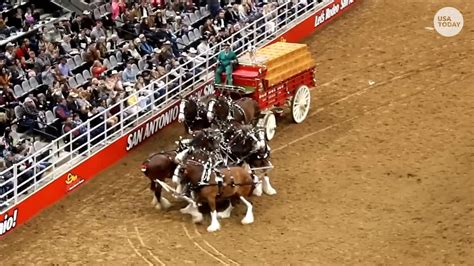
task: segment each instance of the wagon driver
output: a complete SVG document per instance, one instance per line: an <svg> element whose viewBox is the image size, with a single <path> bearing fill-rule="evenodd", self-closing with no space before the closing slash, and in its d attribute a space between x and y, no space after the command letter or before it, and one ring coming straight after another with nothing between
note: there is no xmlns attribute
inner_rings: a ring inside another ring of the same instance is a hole
<svg viewBox="0 0 474 266"><path fill-rule="evenodd" d="M225 71L226 75L226 81L227 85L231 85L233 84L232 75L234 65L237 63L237 57L234 51L232 51L229 43L225 43L223 44L224 50L219 53L218 56L218 65L216 69L215 78L215 83L220 85L221 81L221 73Z"/></svg>

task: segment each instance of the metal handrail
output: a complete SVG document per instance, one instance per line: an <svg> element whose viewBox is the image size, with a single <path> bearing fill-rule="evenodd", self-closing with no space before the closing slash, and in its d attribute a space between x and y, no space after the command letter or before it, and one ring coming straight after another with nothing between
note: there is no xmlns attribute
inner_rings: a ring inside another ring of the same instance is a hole
<svg viewBox="0 0 474 266"><path fill-rule="evenodd" d="M300 9L295 8L293 14L288 14L289 3L280 6L275 10L248 25L236 33L242 37L238 38L234 35L208 49L205 53L198 55L206 58L206 64L202 70L195 66L185 72L195 73L188 87L182 88L183 81L183 75L175 74L186 70L184 65L180 66L154 81L141 90L136 92L96 115L72 130L58 138L30 156L16 163L11 167L1 172L0 177L11 171L14 175L0 183L0 187L12 182L13 188L0 195L0 200L13 192L14 196L5 201L11 206L15 205L34 193L29 193L24 198L20 197L18 188L28 185L28 182L33 181L33 185L23 189L28 190L33 188L35 192L50 183L94 154L99 152L106 147L104 141L112 141L131 132L136 127L133 125L143 122L143 118L149 117L170 106L178 100L178 96L189 93L195 86L203 85L201 78L213 73L212 67L217 63L210 63L211 58L215 56L209 56L211 51L219 51L224 42L239 43L243 44L234 50L239 55L246 51L244 41L252 34L250 42L256 48L263 46L272 40L273 36L265 31L266 23L273 22L276 26L276 32L291 28L300 19L312 14L315 10L332 1L328 0L321 3L307 6ZM144 113L136 112L138 104L127 106L127 102L133 97L146 101ZM119 122L111 127L107 126L107 119L111 109L119 107L121 111L111 116L119 118ZM60 148L41 159L37 158L49 151L54 151L54 147L65 140L69 140ZM18 178L29 173L34 172L22 185L18 185ZM160 84L164 83L165 93L161 93L156 99L154 95L162 89L153 89ZM72 133L82 127L86 127L85 132L74 138ZM28 161L32 161L31 165L20 171L18 167ZM91 122L99 118L103 119L101 123L91 127ZM55 161L48 166L40 167L44 169L36 169L41 165L50 161ZM92 135L101 128L105 129L97 135ZM85 138L84 143L78 145L74 144L80 142L81 138ZM104 140L94 144L92 144L102 136ZM63 156L56 158L62 151L66 151ZM147 92L152 92L146 96L139 96ZM64 159L68 163L60 165ZM0 209L1 214L7 209ZM40 175L47 175L40 179Z"/></svg>

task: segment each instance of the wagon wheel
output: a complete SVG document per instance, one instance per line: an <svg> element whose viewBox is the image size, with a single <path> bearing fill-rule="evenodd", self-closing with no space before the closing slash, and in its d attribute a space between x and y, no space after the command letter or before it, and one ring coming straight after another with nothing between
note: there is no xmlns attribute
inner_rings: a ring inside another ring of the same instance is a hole
<svg viewBox="0 0 474 266"><path fill-rule="evenodd" d="M265 129L265 134L267 141L269 141L273 139L276 131L276 119L274 114L273 113L269 113L267 114L266 114L263 120L263 125Z"/></svg>
<svg viewBox="0 0 474 266"><path fill-rule="evenodd" d="M292 100L292 103L291 108L293 121L298 124L304 121L307 116L309 112L310 107L311 97L309 89L306 85L301 85L297 90Z"/></svg>

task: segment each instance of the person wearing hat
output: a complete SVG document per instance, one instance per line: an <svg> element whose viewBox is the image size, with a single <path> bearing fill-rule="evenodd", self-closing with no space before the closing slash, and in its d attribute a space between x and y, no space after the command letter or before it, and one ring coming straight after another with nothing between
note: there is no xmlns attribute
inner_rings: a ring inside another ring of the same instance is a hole
<svg viewBox="0 0 474 266"><path fill-rule="evenodd" d="M200 55L212 55L212 51L210 49L209 42L208 44L208 39L206 37L202 37L198 46L197 45L197 50Z"/></svg>
<svg viewBox="0 0 474 266"><path fill-rule="evenodd" d="M238 63L237 58L237 57L234 51L232 51L229 43L228 43L223 44L224 50L219 53L218 56L218 65L216 69L215 78L215 83L217 84L221 84L221 73L224 72L226 73L226 81L227 85L232 85L233 83L232 75L233 71L234 65Z"/></svg>
<svg viewBox="0 0 474 266"><path fill-rule="evenodd" d="M224 20L228 22L230 24L234 24L238 22L238 16L234 16L236 15L231 11L233 11L231 2L229 4L225 6L224 11Z"/></svg>
<svg viewBox="0 0 474 266"><path fill-rule="evenodd" d="M193 70L191 71L195 79L199 79L198 74L202 72L203 67L205 67L206 60L200 56L198 55L198 51L193 47L192 47L188 50L188 54L187 58L191 63L191 67Z"/></svg>
<svg viewBox="0 0 474 266"><path fill-rule="evenodd" d="M8 60L13 60L15 55L15 45L13 43L9 42L6 46L6 50L5 55Z"/></svg>

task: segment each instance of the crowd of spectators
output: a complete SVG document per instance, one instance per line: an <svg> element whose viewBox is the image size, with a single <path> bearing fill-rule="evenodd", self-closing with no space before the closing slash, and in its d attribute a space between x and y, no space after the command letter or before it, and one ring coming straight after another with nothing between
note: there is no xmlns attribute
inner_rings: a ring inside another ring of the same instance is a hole
<svg viewBox="0 0 474 266"><path fill-rule="evenodd" d="M182 84L171 84L172 87L185 85L192 81L198 71L206 67L206 56L214 56L217 52L209 48L233 35L235 40L245 37L248 41L254 36L251 28L240 36L239 30L288 1L245 0L232 2L222 0L219 6L206 5L206 1L190 1L176 0L166 1L146 0L138 1L113 0L98 10L88 11L62 18L49 30L45 27L17 43L8 43L0 54L0 134L0 157L4 158L6 168L22 160L34 150L28 141L11 138L12 128L16 128L16 132L54 138L71 131L78 146L88 141L82 134L88 129L80 124L89 119L95 128L91 135L100 136L103 131L119 122L120 118L139 114L151 108L150 103L153 95L155 99L164 94L167 88L163 82L155 86L155 90L143 90L149 83L168 73L173 77L181 77ZM137 91L141 91L138 95L127 100L128 110L120 116L118 108L113 108L105 116L95 116ZM33 11L35 6L30 4L18 19L24 27L39 17ZM265 20L264 30L270 34L276 30L276 24ZM291 0L297 6L307 4L305 0ZM233 48L244 45L246 41L233 43ZM7 178L13 173L8 173L0 178ZM4 20L0 19L0 33ZM41 168L47 165L37 165Z"/></svg>

